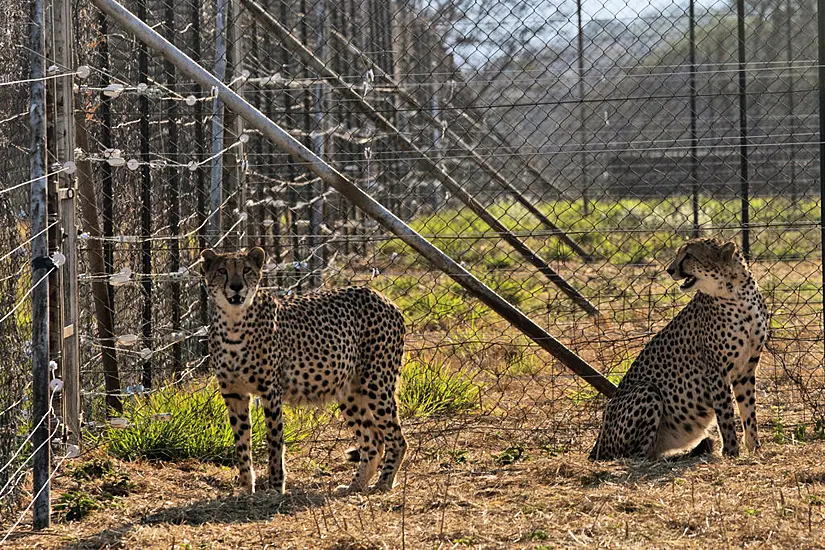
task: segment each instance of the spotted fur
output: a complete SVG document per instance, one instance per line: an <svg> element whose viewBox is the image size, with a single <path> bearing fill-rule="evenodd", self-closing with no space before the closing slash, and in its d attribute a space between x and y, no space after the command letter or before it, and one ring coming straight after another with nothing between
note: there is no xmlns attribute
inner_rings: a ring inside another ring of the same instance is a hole
<svg viewBox="0 0 825 550"><path fill-rule="evenodd" d="M768 314L764 300L746 262L733 242L723 242L713 239L697 239L684 244L667 270L674 280L683 280L682 291L697 290L696 294L686 307L660 332L652 339L631 366L605 409L602 428L590 456L594 460L621 458L655 458L693 448L692 455L712 451L711 440L705 436L713 423L717 422L723 441L723 454L730 457L738 456L739 450L731 392L732 388L744 428L745 445L752 452L759 448L755 404L755 373L767 336Z"/></svg>
<svg viewBox="0 0 825 550"><path fill-rule="evenodd" d="M268 464L270 489L283 493L285 485L282 403L319 405L337 400L343 419L355 432L359 448L349 452L349 458L360 463L352 484L339 489L340 493L365 490L381 464L381 472L374 489L391 489L408 447L399 423L395 395L403 354L405 327L401 312L378 292L365 288L348 288L280 299L258 288L266 253L257 247L245 252L219 254L209 249L202 253L204 277L215 306L209 329L210 354L235 436L240 482L247 491L255 492L255 478L250 455L249 395L259 395L265 412L269 458Z"/></svg>

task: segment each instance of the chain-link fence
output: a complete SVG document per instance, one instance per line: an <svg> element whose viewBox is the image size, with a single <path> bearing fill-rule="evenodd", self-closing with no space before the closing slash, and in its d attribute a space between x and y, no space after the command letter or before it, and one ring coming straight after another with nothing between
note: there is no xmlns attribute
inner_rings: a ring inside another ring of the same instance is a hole
<svg viewBox="0 0 825 550"><path fill-rule="evenodd" d="M21 486L28 472L28 454L25 444L30 426L31 390L31 314L29 304L32 285L28 247L31 241L28 192L29 182L28 77L28 56L26 51L27 5L6 5L0 16L1 41L5 44L0 53L0 171L0 297L0 355L5 361L0 373L0 518L4 518L20 504L22 493Z"/></svg>
<svg viewBox="0 0 825 550"><path fill-rule="evenodd" d="M252 0L206 2L124 1L133 12L602 373L616 383L646 342L688 301L662 269L682 242L693 235L734 238L749 257L772 314L770 347L762 359L758 388L760 422L823 428L823 312L815 4L809 0L735 3L522 1ZM214 97L105 16L80 1L76 13L79 171L94 193L81 193L81 371L84 430L130 457L171 458L190 452L158 434L167 427L222 416L206 353L207 301L194 266L201 249L261 245L269 256L267 286L281 295L352 284L372 286L393 299L408 319L407 355L400 397L405 429L418 446L490 445L580 451L591 446L603 401L595 390L445 274L434 267L229 111ZM322 457L346 444L349 435L330 412L292 411L293 440ZM111 417L123 418L136 433L152 435L137 443L106 429ZM11 206L7 251L25 238L24 224ZM23 355L24 326L19 320L3 341ZM19 109L3 102L0 139L5 139ZM3 159L20 181L26 180L24 152ZM2 272L12 274L27 261L5 257ZM18 285L2 295L13 301L23 280L9 276L1 284ZM1 402L5 409L26 393L22 385ZM231 460L230 435L222 453L212 459Z"/></svg>

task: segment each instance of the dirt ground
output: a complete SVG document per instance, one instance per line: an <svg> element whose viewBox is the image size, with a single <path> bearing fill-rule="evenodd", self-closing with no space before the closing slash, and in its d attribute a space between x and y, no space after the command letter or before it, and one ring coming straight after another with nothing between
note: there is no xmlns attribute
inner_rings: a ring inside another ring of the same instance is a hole
<svg viewBox="0 0 825 550"><path fill-rule="evenodd" d="M116 463L116 469L132 480L133 491L77 522L56 522L51 529L36 533L23 523L5 545L9 548L149 548L156 549L225 548L366 549L391 548L428 549L467 548L825 548L825 443L818 441L801 444L766 443L758 455L729 460L719 457L650 463L626 462L590 463L583 452L554 453L551 449L485 449L462 436L453 438L452 451L422 436L414 443L398 487L390 493L338 498L331 496L332 488L349 480L351 466L334 456L289 456L288 496L280 497L263 491L251 496L233 494L234 470L193 461L175 464ZM55 496L68 489L77 488L78 482L64 475L56 480Z"/></svg>

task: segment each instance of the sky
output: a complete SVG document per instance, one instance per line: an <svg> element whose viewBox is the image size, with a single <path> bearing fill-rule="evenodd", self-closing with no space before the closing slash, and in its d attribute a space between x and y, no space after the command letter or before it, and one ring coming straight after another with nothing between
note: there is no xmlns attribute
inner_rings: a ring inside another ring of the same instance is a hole
<svg viewBox="0 0 825 550"><path fill-rule="evenodd" d="M531 38L527 43L534 49L566 37L571 40L576 34L576 4L574 0L565 0L559 3L553 0L476 0L467 13L467 20L451 38L451 43L464 32L474 28L476 36L490 37L480 44L456 48L455 54L473 66L478 66L488 59L495 56L499 49L498 44L504 42L508 35L522 32ZM688 0L582 0L582 25L594 20L611 20L629 23L641 17L650 17L663 13L688 13ZM709 10L720 10L730 6L730 2L715 0L696 0L696 13L698 17Z"/></svg>

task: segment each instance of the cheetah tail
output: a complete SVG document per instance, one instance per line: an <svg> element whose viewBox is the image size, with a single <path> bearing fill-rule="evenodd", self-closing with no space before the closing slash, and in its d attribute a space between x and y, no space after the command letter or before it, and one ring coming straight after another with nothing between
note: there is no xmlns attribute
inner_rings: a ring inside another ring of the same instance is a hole
<svg viewBox="0 0 825 550"><path fill-rule="evenodd" d="M348 449L344 452L346 459L350 462L360 462L360 453L358 448L353 447Z"/></svg>

